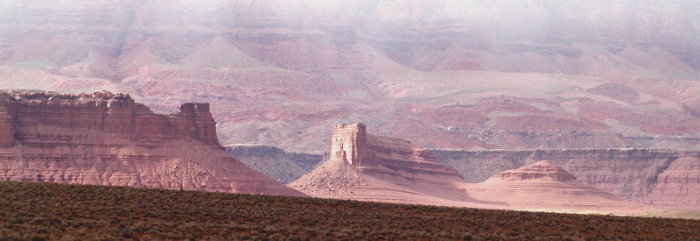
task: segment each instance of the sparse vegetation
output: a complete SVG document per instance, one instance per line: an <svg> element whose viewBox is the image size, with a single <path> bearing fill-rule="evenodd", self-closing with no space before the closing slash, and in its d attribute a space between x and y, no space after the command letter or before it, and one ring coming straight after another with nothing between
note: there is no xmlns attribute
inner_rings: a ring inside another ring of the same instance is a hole
<svg viewBox="0 0 700 241"><path fill-rule="evenodd" d="M462 240L700 240L700 221L693 220L558 214L488 210L393 204L302 198L129 188L67 185L39 183L0 182L0 240L142 240L155 239L178 240L196 239L235 240Z"/></svg>

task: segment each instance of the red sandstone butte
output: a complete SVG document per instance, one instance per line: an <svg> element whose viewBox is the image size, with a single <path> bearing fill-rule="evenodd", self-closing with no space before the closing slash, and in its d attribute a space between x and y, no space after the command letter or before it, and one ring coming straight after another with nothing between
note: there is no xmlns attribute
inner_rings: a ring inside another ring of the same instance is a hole
<svg viewBox="0 0 700 241"><path fill-rule="evenodd" d="M191 103L183 104L179 112L166 115L153 113L147 106L135 102L129 95L98 92L91 94L61 94L53 92L20 91L0 92L0 180L66 183L211 191L237 193L303 196L300 192L288 188L247 167L224 151L217 138L215 122L209 110L209 104Z"/></svg>
<svg viewBox="0 0 700 241"><path fill-rule="evenodd" d="M364 124L339 124L333 129L330 157L315 169L288 185L309 195L316 197L449 206L523 210L539 210L582 213L611 213L631 215L645 215L649 210L635 203L624 201L609 193L589 185L578 182L574 175L548 161L540 161L534 164L498 173L483 183L465 183L460 175L456 170L437 161L432 152L416 146L405 140L368 134Z"/></svg>
<svg viewBox="0 0 700 241"><path fill-rule="evenodd" d="M461 176L457 171L438 162L428 150L414 146L408 141L400 139L372 135L367 133L365 125L358 123L337 125L333 130L330 158L315 169L288 185L307 194L316 197L404 203L410 203L457 206L465 206L466 202L472 202L476 201L467 196L464 190L457 187L462 183ZM494 203L481 203L487 208Z"/></svg>
<svg viewBox="0 0 700 241"><path fill-rule="evenodd" d="M524 166L519 168L498 173L481 183L466 185L467 192L475 198L482 200L501 201L507 203L510 209L531 210L577 210L581 212L613 213L626 214L644 213L644 208L637 204L625 201L609 193L578 181L575 176L547 160L542 160L533 164Z"/></svg>

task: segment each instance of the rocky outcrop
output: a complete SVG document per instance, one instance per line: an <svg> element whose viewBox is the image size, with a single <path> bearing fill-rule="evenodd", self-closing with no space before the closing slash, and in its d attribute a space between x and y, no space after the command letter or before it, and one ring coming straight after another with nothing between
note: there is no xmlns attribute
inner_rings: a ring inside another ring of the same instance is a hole
<svg viewBox="0 0 700 241"><path fill-rule="evenodd" d="M409 141L393 138L383 137L367 134L365 125L358 123L337 125L333 130L331 153L329 159L310 172L288 185L312 196L349 199L409 203L436 204L464 206L464 201L472 201L458 185L462 182L461 177L457 171L440 163L426 150L412 145Z"/></svg>
<svg viewBox="0 0 700 241"><path fill-rule="evenodd" d="M482 200L502 201L506 203L513 209L568 210L583 210L607 213L628 213L643 212L644 208L640 205L623 201L609 193L589 185L578 182L574 176L562 168L549 161L543 160L532 164L498 173L481 183L466 185L467 192L473 197Z"/></svg>
<svg viewBox="0 0 700 241"><path fill-rule="evenodd" d="M540 161L534 164L496 174L484 182L478 183L465 183L454 169L438 162L430 151L413 146L410 141L367 134L364 124L338 124L333 130L331 157L315 169L287 185L308 194L317 197L404 203L485 208L527 210L539 210L576 212L612 213L638 215L645 213L647 209L640 205L621 200L608 192L577 181L575 176L549 161Z"/></svg>
<svg viewBox="0 0 700 241"><path fill-rule="evenodd" d="M4 100L0 112L0 117L7 126L3 130L7 134L3 134L4 145L9 147L12 142L16 142L24 146L47 147L64 144L89 144L103 141L95 133L115 135L133 141L142 146L157 147L169 140L176 139L193 139L214 147L221 148L216 135L216 124L210 112L209 104L203 103L185 103L180 108L180 112L168 115L156 114L145 105L136 103L129 95L100 92L74 95L49 92L17 91L0 93Z"/></svg>
<svg viewBox="0 0 700 241"><path fill-rule="evenodd" d="M354 124L343 124L335 126L333 133L330 161L340 161L360 167L363 173L379 176L392 176L399 177L413 183L421 184L435 178L450 182L460 181L461 176L457 171L438 162L430 151L415 146L409 141L400 139L367 134L365 125L360 123Z"/></svg>
<svg viewBox="0 0 700 241"><path fill-rule="evenodd" d="M509 170L502 172L496 174L486 181L493 179L503 181L523 181L533 179L548 180L560 182L571 182L576 181L576 177L561 168L546 160L542 160L530 165L524 166L517 169Z"/></svg>
<svg viewBox="0 0 700 241"><path fill-rule="evenodd" d="M306 173L314 169L323 159L325 155L286 152L285 150L276 147L256 145L228 145L225 150L249 167L281 183L288 183L300 177Z"/></svg>
<svg viewBox="0 0 700 241"><path fill-rule="evenodd" d="M459 171L467 182L480 182L499 172L524 166L540 160L549 160L553 163L567 170L583 183L589 184L618 196L626 199L650 203L661 200L668 204L674 203L683 206L688 202L692 203L700 197L696 192L698 167L691 162L700 156L700 152L656 149L563 149L559 150L491 150L481 151L433 150L438 159ZM666 198L663 194L670 194Z"/></svg>
<svg viewBox="0 0 700 241"><path fill-rule="evenodd" d="M303 195L278 183L247 167L223 151L216 136L215 122L210 113L208 104L183 104L179 113L166 115L156 114L144 105L137 103L128 95L105 92L72 95L49 92L0 92L2 100L0 108L2 141L0 152L0 180L49 182L104 185L109 185L259 194Z"/></svg>

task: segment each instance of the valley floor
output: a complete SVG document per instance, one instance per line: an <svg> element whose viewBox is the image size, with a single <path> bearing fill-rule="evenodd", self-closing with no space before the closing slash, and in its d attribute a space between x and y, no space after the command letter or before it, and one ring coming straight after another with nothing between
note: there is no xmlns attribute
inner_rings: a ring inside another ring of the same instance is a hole
<svg viewBox="0 0 700 241"><path fill-rule="evenodd" d="M0 240L108 240L121 239L136 240L163 239L174 240L193 239L240 240L244 239L335 240L567 240L700 240L700 220L645 218L507 211L377 203L339 200L165 190L35 183L0 182Z"/></svg>

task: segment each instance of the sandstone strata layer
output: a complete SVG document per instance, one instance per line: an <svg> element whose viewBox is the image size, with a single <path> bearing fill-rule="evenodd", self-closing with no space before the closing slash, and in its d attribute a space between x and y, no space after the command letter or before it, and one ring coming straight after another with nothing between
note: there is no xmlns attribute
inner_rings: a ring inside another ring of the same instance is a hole
<svg viewBox="0 0 700 241"><path fill-rule="evenodd" d="M533 179L547 180L561 182L571 182L576 181L576 177L572 175L563 169L546 160L542 160L542 161L516 169L506 171L496 174L486 181L492 180L509 181L523 181Z"/></svg>
<svg viewBox="0 0 700 241"><path fill-rule="evenodd" d="M431 151L413 146L410 141L368 134L365 126L359 123L338 125L333 130L330 158L310 172L288 185L309 195L317 197L404 203L502 209L529 210L541 210L571 212L617 213L621 214L642 215L648 210L640 205L624 201L605 191L586 184L580 183L574 175L548 161L541 161L532 165L499 173L482 183L467 183L463 181L460 174L454 169L436 160Z"/></svg>
<svg viewBox="0 0 700 241"><path fill-rule="evenodd" d="M467 182L480 182L499 172L524 166L545 159L567 170L583 183L589 184L623 198L655 205L674 206L685 208L700 208L700 195L698 191L700 172L700 168L697 164L700 160L700 152L694 151L682 151L658 149L562 149L560 150L516 150L512 151L502 150L471 151L461 150L433 150L438 159L459 171Z"/></svg>
<svg viewBox="0 0 700 241"><path fill-rule="evenodd" d="M415 146L405 140L371 135L367 134L366 128L362 123L337 125L333 130L332 144L330 158L309 173L289 184L289 186L313 196L335 198L391 202L465 206L465 201L474 202L479 202L468 197L464 191L458 187L462 182L460 174L455 170L442 164L435 159L429 151Z"/></svg>
<svg viewBox="0 0 700 241"><path fill-rule="evenodd" d="M16 181L40 181L63 183L127 186L260 194L303 195L256 172L225 153L216 136L215 122L211 115L208 104L183 104L178 113L166 115L156 114L144 105L135 102L130 96L105 92L72 95L49 92L22 92L13 91L0 93L0 162L0 179Z"/></svg>
<svg viewBox="0 0 700 241"><path fill-rule="evenodd" d="M642 206L623 201L609 193L589 185L578 182L573 175L549 161L544 160L518 168L498 173L481 183L466 185L467 191L471 196L483 200L496 200L504 202L513 209L567 210L583 210L606 213L634 213L643 210Z"/></svg>
<svg viewBox="0 0 700 241"><path fill-rule="evenodd" d="M156 114L146 106L135 102L129 95L98 92L91 94L61 94L50 92L33 92L11 91L1 93L0 119L2 117L2 145L8 147L20 142L23 146L44 147L49 148L56 145L67 144L87 145L104 141L105 134L118 136L143 146L154 147L163 145L166 141L180 139L193 139L210 146L220 148L216 133L215 122L210 112L209 103L188 103L181 105L179 112L167 115Z"/></svg>

